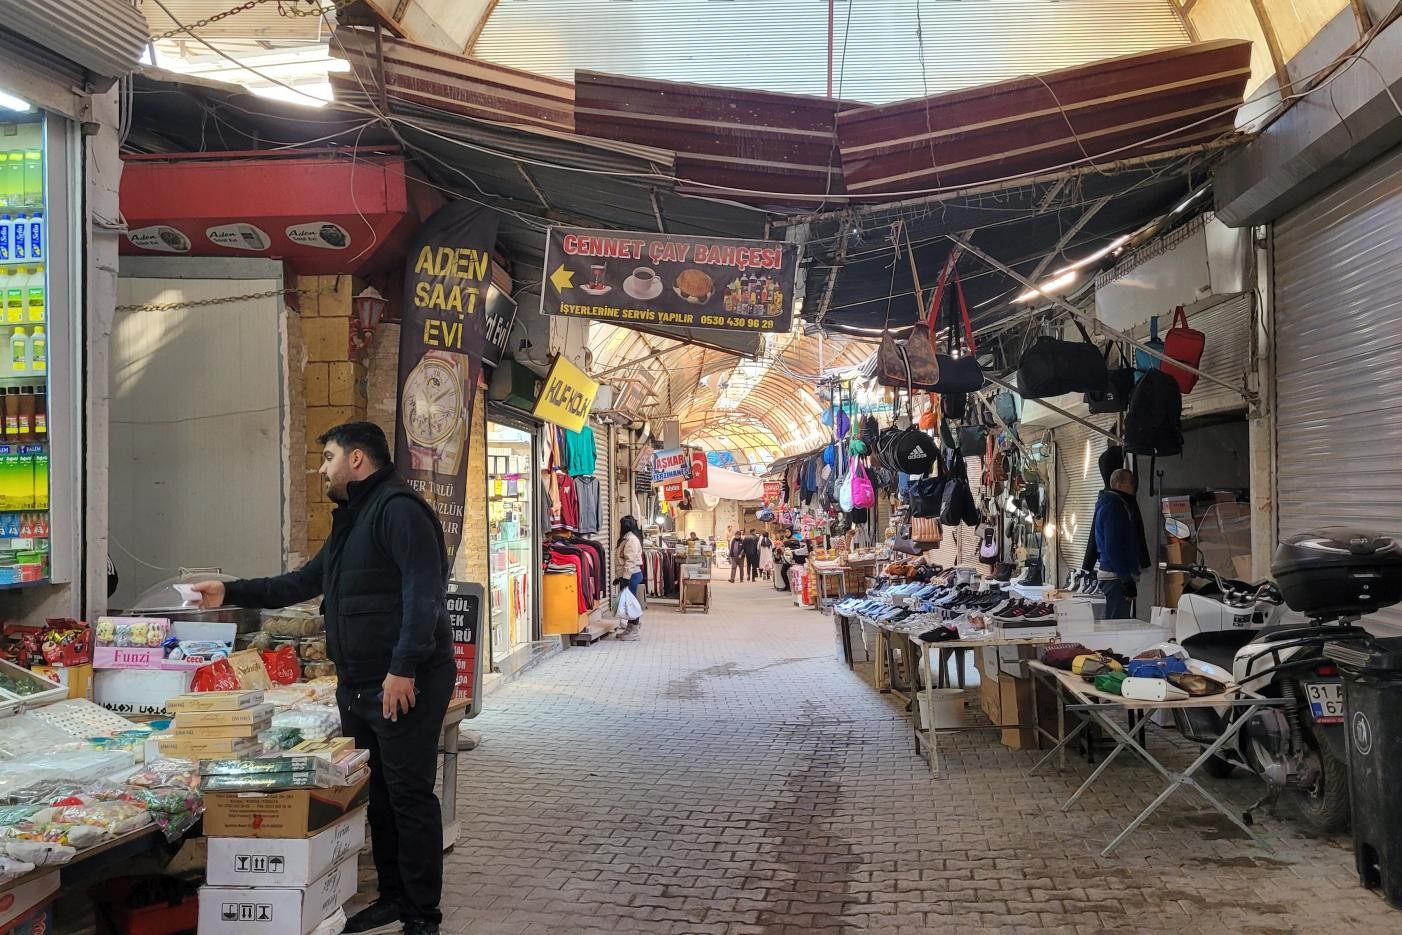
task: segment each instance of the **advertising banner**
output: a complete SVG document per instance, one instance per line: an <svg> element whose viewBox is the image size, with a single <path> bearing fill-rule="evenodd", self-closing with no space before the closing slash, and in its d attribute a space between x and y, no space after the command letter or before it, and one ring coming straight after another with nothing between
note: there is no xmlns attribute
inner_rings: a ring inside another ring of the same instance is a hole
<svg viewBox="0 0 1402 935"><path fill-rule="evenodd" d="M670 503L679 502L683 501L685 494L685 488L683 482L679 481L672 481L662 485L661 491L662 495L662 501Z"/></svg>
<svg viewBox="0 0 1402 935"><path fill-rule="evenodd" d="M657 485L686 477L689 467L689 459L684 449L677 448L661 450L655 453L653 458L652 477L653 484Z"/></svg>
<svg viewBox="0 0 1402 935"><path fill-rule="evenodd" d="M409 247L406 262L398 376L398 410L394 455L400 475L433 506L442 524L449 557L453 558L462 538L466 490L467 451L475 391L482 368L486 297L491 275L490 258L497 231L497 214L467 202L457 202L440 209L425 223Z"/></svg>
<svg viewBox="0 0 1402 935"><path fill-rule="evenodd" d="M764 502L773 504L778 502L782 497L782 482L775 480L768 480L764 482L763 498Z"/></svg>
<svg viewBox="0 0 1402 935"><path fill-rule="evenodd" d="M669 327L781 333L790 331L798 255L798 246L779 242L553 227L548 231L541 314L606 321L624 326L640 325L663 330Z"/></svg>
<svg viewBox="0 0 1402 935"><path fill-rule="evenodd" d="M556 357L543 385L541 393L534 406L533 413L537 417L576 432L583 428L598 390L600 386L561 354Z"/></svg>
<svg viewBox="0 0 1402 935"><path fill-rule="evenodd" d="M456 674L454 697L469 699L470 703L466 716L475 717L480 711L482 696L481 612L484 592L481 584L451 581L448 588L447 605L453 637Z"/></svg>

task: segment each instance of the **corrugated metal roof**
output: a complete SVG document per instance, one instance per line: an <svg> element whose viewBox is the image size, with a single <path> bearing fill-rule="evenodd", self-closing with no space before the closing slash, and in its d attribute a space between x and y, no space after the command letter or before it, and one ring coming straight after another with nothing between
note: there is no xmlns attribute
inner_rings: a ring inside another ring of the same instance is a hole
<svg viewBox="0 0 1402 935"><path fill-rule="evenodd" d="M6 29L26 38L99 75L110 77L123 77L136 69L149 38L149 30L146 20L133 4L125 0L65 0L61 4L45 0L0 0L0 21Z"/></svg>
<svg viewBox="0 0 1402 935"><path fill-rule="evenodd" d="M528 125L567 131L573 131L574 88L571 83L464 56L452 54L384 35L378 52L373 31L345 28L337 30L331 49L332 54L351 63L352 74L331 74L331 81L338 98L361 92L361 85L378 89L380 61L382 55L387 93L397 99L464 116L501 123Z"/></svg>
<svg viewBox="0 0 1402 935"><path fill-rule="evenodd" d="M815 0L500 0L473 50L476 56L566 80L577 70L596 70L639 77L814 95L827 94L828 3ZM990 0L956 3L945 0L875 3L840 0L836 8L833 91L845 99L878 103L973 86L1117 55L1181 44L1188 38L1168 0ZM922 73L919 35L923 35L924 79Z"/></svg>
<svg viewBox="0 0 1402 935"><path fill-rule="evenodd" d="M1231 131L1250 73L1250 43L1233 40L1220 40L1118 58L911 101L843 111L836 118L847 189L855 195L969 185L1039 171L1098 156L1129 158L1201 142Z"/></svg>
<svg viewBox="0 0 1402 935"><path fill-rule="evenodd" d="M843 191L833 125L840 103L826 98L641 79L582 70L575 74L575 127L582 134L668 148L677 151L677 172L680 178L711 185L818 194Z"/></svg>

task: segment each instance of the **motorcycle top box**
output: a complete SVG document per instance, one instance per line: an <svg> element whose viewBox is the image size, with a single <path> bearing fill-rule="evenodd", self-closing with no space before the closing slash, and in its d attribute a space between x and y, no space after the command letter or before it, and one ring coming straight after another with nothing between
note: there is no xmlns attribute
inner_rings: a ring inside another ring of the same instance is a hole
<svg viewBox="0 0 1402 935"><path fill-rule="evenodd" d="M1278 546L1272 562L1272 573L1289 609L1313 617L1337 617L1367 614L1402 601L1402 544L1390 536L1346 527L1327 527L1287 539Z"/></svg>

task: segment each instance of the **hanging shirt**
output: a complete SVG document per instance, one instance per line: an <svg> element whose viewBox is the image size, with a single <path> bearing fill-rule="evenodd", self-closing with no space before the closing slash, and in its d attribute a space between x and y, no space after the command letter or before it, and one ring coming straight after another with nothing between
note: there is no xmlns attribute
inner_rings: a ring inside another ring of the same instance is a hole
<svg viewBox="0 0 1402 935"><path fill-rule="evenodd" d="M594 432L587 423L580 432L564 431L566 459L568 464L568 473L574 477L593 475L596 469L597 456Z"/></svg>
<svg viewBox="0 0 1402 935"><path fill-rule="evenodd" d="M559 505L561 516L561 523L568 528L577 529L579 522L579 502L574 479L565 474L558 473L555 475L559 493Z"/></svg>
<svg viewBox="0 0 1402 935"><path fill-rule="evenodd" d="M592 476L584 477L573 478L574 490L577 498L579 515L576 527L578 532L585 534L597 533L600 529L600 485L598 479Z"/></svg>

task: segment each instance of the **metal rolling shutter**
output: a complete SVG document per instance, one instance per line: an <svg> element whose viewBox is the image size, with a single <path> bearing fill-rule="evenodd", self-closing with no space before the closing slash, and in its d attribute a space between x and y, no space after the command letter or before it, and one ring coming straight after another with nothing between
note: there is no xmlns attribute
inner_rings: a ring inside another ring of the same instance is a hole
<svg viewBox="0 0 1402 935"><path fill-rule="evenodd" d="M101 76L122 77L139 68L141 56L149 40L150 30L142 13L127 0L0 0L0 20L8 30L26 38Z"/></svg>
<svg viewBox="0 0 1402 935"><path fill-rule="evenodd" d="M1331 524L1350 524L1402 536L1402 365L1402 252L1402 151L1400 147L1279 221L1274 229L1276 363L1276 500L1281 538ZM1402 613L1393 608L1376 616L1402 626Z"/></svg>
<svg viewBox="0 0 1402 935"><path fill-rule="evenodd" d="M1253 308L1253 294L1248 292L1226 298L1214 305L1195 311L1189 315L1189 326L1206 334L1206 344L1200 366L1203 371L1241 388L1250 362L1251 328ZM1244 409L1245 401L1240 393L1199 378L1193 390L1183 401L1183 417L1187 418Z"/></svg>
<svg viewBox="0 0 1402 935"><path fill-rule="evenodd" d="M595 424L596 469L593 475L599 482L599 508L600 530L592 538L605 545L606 580L611 582L613 578L612 569L613 550L612 543L616 537L613 505L614 493L612 470L616 442L615 437L616 428L610 424Z"/></svg>
<svg viewBox="0 0 1402 935"><path fill-rule="evenodd" d="M1058 577L1064 581L1067 570L1081 567L1091 533L1095 504L1103 485L1099 469L1099 458L1110 441L1105 436L1081 425L1073 423L1054 429L1053 436L1056 448L1056 485L1058 502L1054 514L1057 529L1056 540ZM1114 417L1099 417L1095 422L1108 428L1114 425Z"/></svg>

